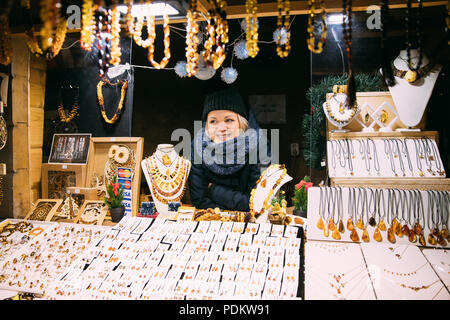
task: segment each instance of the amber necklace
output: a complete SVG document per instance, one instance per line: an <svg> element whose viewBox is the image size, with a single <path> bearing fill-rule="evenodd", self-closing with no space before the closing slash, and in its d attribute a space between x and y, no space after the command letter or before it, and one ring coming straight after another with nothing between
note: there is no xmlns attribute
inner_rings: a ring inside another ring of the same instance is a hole
<svg viewBox="0 0 450 320"><path fill-rule="evenodd" d="M406 176L405 170L405 166L403 162L403 158L402 158L400 149L399 144L399 140L394 138L393 143L395 142L395 145L397 152L399 160L400 167L403 176Z"/></svg>
<svg viewBox="0 0 450 320"><path fill-rule="evenodd" d="M72 87L70 84L69 88L71 89L75 89L77 90L77 94L74 98L74 102L68 116L66 114L64 110L63 105L62 96L60 102L58 106L58 113L61 122L68 123L72 121L78 114L78 110L79 106L78 104L79 92L79 88L77 87Z"/></svg>
<svg viewBox="0 0 450 320"><path fill-rule="evenodd" d="M330 140L331 152L331 164L333 171L333 175L334 175L336 171L335 172L336 166L336 152L335 145L336 141L332 140Z"/></svg>
<svg viewBox="0 0 450 320"><path fill-rule="evenodd" d="M197 4L197 0L189 0L189 8L187 12L187 24L186 31L187 29L186 42L186 70L189 78L190 77L196 74L198 70L199 54L197 53L199 40L197 35L199 30L197 22L198 17Z"/></svg>
<svg viewBox="0 0 450 320"><path fill-rule="evenodd" d="M377 208L378 206L378 210L379 222L377 226L381 231L386 231L386 225L384 221L386 219L388 210L387 208L387 204L385 201L385 194L384 190L379 190L378 203ZM383 207L382 214L381 216L381 206Z"/></svg>
<svg viewBox="0 0 450 320"><path fill-rule="evenodd" d="M440 176L445 176L445 171L441 169L444 167L440 156L435 144L430 138L426 137L425 140L427 145L431 145L431 148L433 153L432 157L430 154L430 160L434 160L436 165L437 173L439 173Z"/></svg>
<svg viewBox="0 0 450 320"><path fill-rule="evenodd" d="M204 45L205 50L203 54L204 60L211 62L214 69L218 69L222 64L226 58L225 49L225 44L229 42L228 33L228 24L226 18L226 14L225 10L226 4L226 0L209 0L210 8L208 12L208 23L207 28L209 36Z"/></svg>
<svg viewBox="0 0 450 320"><path fill-rule="evenodd" d="M438 227L439 223L438 224L440 216L437 214L437 210L435 210L434 201L435 200L431 198L435 195L433 191L428 190L427 192L428 198L428 214L429 212L428 219L428 226L431 231L427 238L428 243L433 245L437 244L436 243L435 235L437 238L441 234Z"/></svg>
<svg viewBox="0 0 450 320"><path fill-rule="evenodd" d="M289 21L290 11L290 0L277 0L278 12L277 25L278 31L279 29L278 37L276 41L276 52L280 58L284 58L288 56L291 48L290 41ZM283 27L286 32L286 41L282 46L281 41L281 31ZM283 13L284 10L284 15Z"/></svg>
<svg viewBox="0 0 450 320"><path fill-rule="evenodd" d="M316 0L308 0L308 25L307 30L309 37L307 40L308 49L312 52L317 54L321 53L326 42L327 33L326 16L326 12L323 0L319 0L319 6L317 9L321 11L318 13L321 17L321 36L319 41L316 46L315 42L314 31L314 19L316 7Z"/></svg>
<svg viewBox="0 0 450 320"><path fill-rule="evenodd" d="M180 191L185 184L182 182L186 180L187 168L187 162L184 160L178 172L174 178L169 177L170 182L164 180L167 176L161 173L158 168L157 164L151 156L147 161L150 171L150 179L155 192L155 194L162 196L166 202L162 202L167 204L167 201L177 201L182 198L184 192L181 193L181 197L179 194ZM166 199L178 194L176 200L170 199ZM178 161L182 161L180 158Z"/></svg>
<svg viewBox="0 0 450 320"><path fill-rule="evenodd" d="M126 80L120 81L116 82L118 83L113 84L109 81L105 79L101 80L100 80L97 86L97 94L98 100L100 107L102 116L106 123L110 124L114 124L119 118L123 107L125 97L128 83ZM115 113L112 118L108 118L105 111L104 101L103 94L102 90L104 85L107 84L111 86L115 86L121 83L122 84L121 93L121 97L117 108Z"/></svg>
<svg viewBox="0 0 450 320"><path fill-rule="evenodd" d="M324 230L325 233L324 227L325 228L324 222L323 220L325 219L324 214L324 210L326 199L326 191L324 191L326 187L320 187L319 190L320 190L319 207L319 219L316 225L317 229ZM325 192L325 196L324 194Z"/></svg>
<svg viewBox="0 0 450 320"><path fill-rule="evenodd" d="M258 42L257 18L257 0L246 0L246 46L248 54L251 58L255 58L259 51Z"/></svg>
<svg viewBox="0 0 450 320"><path fill-rule="evenodd" d="M253 212L256 217L262 214L265 210L269 210L270 206L269 202L274 192L274 191L284 178L287 173L287 171L284 165L270 165L263 173L257 181L255 188L252 189L251 194L249 201L249 207L251 212ZM280 176L272 187L268 192L268 194L264 201L260 211L254 211L254 199L258 186L265 188L267 183L266 178L265 180L266 175L271 175L282 170L282 172ZM270 172L273 168L274 172Z"/></svg>
<svg viewBox="0 0 450 320"><path fill-rule="evenodd" d="M375 216L377 209L377 205L378 189L369 189L368 211L369 216L368 223L370 226L374 227L377 225Z"/></svg>
<svg viewBox="0 0 450 320"><path fill-rule="evenodd" d="M391 141L390 139L385 139L383 140L384 144L384 147L386 156L389 158L390 162L390 166L392 171L397 178L398 174L396 172L394 155L394 151L392 150Z"/></svg>
<svg viewBox="0 0 450 320"><path fill-rule="evenodd" d="M355 208L356 200L356 188L350 188L349 191L348 204L348 208L349 218L347 221L347 228L350 232L350 239L354 242L359 242L360 240L357 232L354 225L354 221L356 221L356 212Z"/></svg>
<svg viewBox="0 0 450 320"><path fill-rule="evenodd" d="M361 156L361 157L364 161L365 167L368 174L369 176L370 174L370 161L372 158L370 154L370 152L369 141L365 142L363 139L359 139L358 141L359 145L359 152Z"/></svg>
<svg viewBox="0 0 450 320"><path fill-rule="evenodd" d="M423 139L419 139L419 142L422 146L424 153L424 158L426 163L428 167L427 171L433 175L434 177L435 173L432 169L432 165L431 161L435 159L431 153L431 149L430 146L426 143L426 139L424 137Z"/></svg>
<svg viewBox="0 0 450 320"><path fill-rule="evenodd" d="M149 18L151 21L148 26L149 30L149 36L150 42L148 50L148 59L151 64L157 69L161 69L165 68L169 61L171 57L170 44L170 34L169 17L167 13L165 13L164 16L163 28L164 32L164 56L159 63L154 60L154 48L155 50L154 42L156 35L155 28L155 24L154 19L156 18L152 15L149 15Z"/></svg>
<svg viewBox="0 0 450 320"><path fill-rule="evenodd" d="M407 160L409 169L412 177L413 175L413 168L411 159L407 144L407 139L409 138L406 138L402 140L403 147L402 145L402 151L405 156Z"/></svg>
<svg viewBox="0 0 450 320"><path fill-rule="evenodd" d="M438 225L441 225L441 230L437 237L437 243L442 246L446 246L447 244L446 239L448 239L448 229L447 231L448 216L449 212L448 211L448 194L443 192L431 191L434 195L433 204L436 208L436 212L437 220Z"/></svg>
<svg viewBox="0 0 450 320"><path fill-rule="evenodd" d="M335 217L336 213L337 193L337 189L333 188L329 188L330 196L328 197L327 206L327 229L331 231L332 231L332 236L335 240L339 240L340 239L340 235L338 229L336 228Z"/></svg>
<svg viewBox="0 0 450 320"><path fill-rule="evenodd" d="M422 177L424 176L424 173L422 169L422 164L421 159L423 159L424 158L423 153L423 151L421 147L420 142L418 142L418 139L413 139L415 147L416 161L417 167L419 171L419 176Z"/></svg>

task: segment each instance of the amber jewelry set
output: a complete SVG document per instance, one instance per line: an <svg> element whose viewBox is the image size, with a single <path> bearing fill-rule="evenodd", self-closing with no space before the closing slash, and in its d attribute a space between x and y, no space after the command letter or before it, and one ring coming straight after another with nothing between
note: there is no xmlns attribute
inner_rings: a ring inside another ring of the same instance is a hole
<svg viewBox="0 0 450 320"><path fill-rule="evenodd" d="M440 178L445 177L445 173L444 166L437 147L436 141L427 137L420 138L386 138L332 139L327 142L327 146L328 150L327 155L329 166L329 173L331 177L385 177L408 178L414 177L423 178ZM356 147L358 151L354 152Z"/></svg>
<svg viewBox="0 0 450 320"><path fill-rule="evenodd" d="M55 280L47 286L45 297L51 299L147 299L228 299L233 297L257 299L274 299L282 297L286 299L296 299L299 279L300 249L301 239L286 232L280 236L270 236L271 224L260 224L256 233L247 233L245 226L240 233L222 227L233 225L233 223L211 222L177 222L161 219L142 218L127 216L116 227L111 229L98 241L74 262L64 274L60 274Z"/></svg>
<svg viewBox="0 0 450 320"><path fill-rule="evenodd" d="M262 214L266 211L270 210L271 205L270 201L274 194L278 190L281 185L281 183L286 176L287 175L287 171L284 165L277 164L273 164L268 167L262 174L258 180L257 180L255 188L252 189L250 197L249 204L250 211L256 218ZM260 208L258 211L257 209L260 205L262 203ZM255 200L257 201L256 206L255 205Z"/></svg>
<svg viewBox="0 0 450 320"><path fill-rule="evenodd" d="M326 239L331 234L333 240L350 240L354 242L368 242L372 239L378 242L388 242L395 244L399 239L401 243L411 243L423 246L435 246L446 247L449 241L448 222L448 217L450 210L450 193L445 191L431 191L359 188L321 187L315 188L318 195L318 201L316 229L314 238ZM345 236L347 230L350 236ZM362 232L361 237L358 232Z"/></svg>

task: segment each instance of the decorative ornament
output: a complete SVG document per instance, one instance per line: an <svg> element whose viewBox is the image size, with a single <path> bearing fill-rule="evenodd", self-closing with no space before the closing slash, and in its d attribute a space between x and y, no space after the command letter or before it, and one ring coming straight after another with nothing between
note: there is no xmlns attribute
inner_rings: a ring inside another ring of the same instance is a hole
<svg viewBox="0 0 450 320"><path fill-rule="evenodd" d="M257 55L259 51L258 44L258 37L257 14L257 0L246 0L246 19L245 17L246 25L246 43L247 47L248 55L253 58Z"/></svg>
<svg viewBox="0 0 450 320"><path fill-rule="evenodd" d="M178 61L175 66L174 69L176 74L181 78L185 78L187 76L186 63L185 61Z"/></svg>
<svg viewBox="0 0 450 320"><path fill-rule="evenodd" d="M207 64L203 57L202 55L199 60L196 74L194 76L199 79L202 80L207 80L211 78L215 75L216 71L211 65Z"/></svg>
<svg viewBox="0 0 450 320"><path fill-rule="evenodd" d="M247 48L246 40L241 40L237 42L236 42L233 49L234 55L240 60L244 60L248 58L249 56Z"/></svg>
<svg viewBox="0 0 450 320"><path fill-rule="evenodd" d="M287 35L288 33L284 27L283 27L280 29L277 28L273 33L273 41L276 42L280 36L280 43L281 45L285 45L287 43L288 39Z"/></svg>
<svg viewBox="0 0 450 320"><path fill-rule="evenodd" d="M119 81L115 84L113 84L105 79L104 80L100 80L97 86L97 96L101 111L102 117L104 118L105 122L109 124L113 124L119 119L123 106L127 88L127 81ZM102 89L105 84L107 84L111 86L116 86L114 85L122 84L121 93L121 97L116 111L114 115L110 120L108 117L105 111L104 100L103 96Z"/></svg>
<svg viewBox="0 0 450 320"><path fill-rule="evenodd" d="M238 74L237 70L231 67L227 67L229 68L224 68L221 73L221 78L225 83L230 84L234 82L237 78Z"/></svg>

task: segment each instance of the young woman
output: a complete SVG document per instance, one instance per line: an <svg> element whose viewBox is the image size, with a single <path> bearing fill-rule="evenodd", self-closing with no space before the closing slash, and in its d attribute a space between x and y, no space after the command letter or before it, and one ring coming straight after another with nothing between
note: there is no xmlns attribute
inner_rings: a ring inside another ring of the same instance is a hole
<svg viewBox="0 0 450 320"><path fill-rule="evenodd" d="M205 100L203 112L204 127L195 136L192 142L191 162L192 166L188 181L191 200L194 206L201 209L214 208L243 211L249 211L249 204L250 194L256 183L261 173L258 155L258 144L261 140L258 127L252 113L248 109L239 93L233 90L221 90L208 95Z"/></svg>

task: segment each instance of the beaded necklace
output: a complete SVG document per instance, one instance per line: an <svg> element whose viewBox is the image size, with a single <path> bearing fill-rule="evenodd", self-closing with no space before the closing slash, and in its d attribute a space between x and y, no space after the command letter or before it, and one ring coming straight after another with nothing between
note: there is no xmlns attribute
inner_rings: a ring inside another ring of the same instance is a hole
<svg viewBox="0 0 450 320"><path fill-rule="evenodd" d="M196 74L198 70L199 55L197 51L199 40L197 35L199 30L197 22L198 17L197 4L197 0L189 0L189 8L187 12L187 22L186 49L186 69L188 77L190 77Z"/></svg>
<svg viewBox="0 0 450 320"><path fill-rule="evenodd" d="M214 69L218 69L222 64L226 58L225 49L225 44L229 42L228 33L228 24L226 18L226 14L225 10L226 4L226 0L209 0L210 8L207 19L208 23L207 28L209 36L204 45L205 50L203 53L204 60L210 62Z"/></svg>
<svg viewBox="0 0 450 320"><path fill-rule="evenodd" d="M127 87L128 83L126 80L120 81L116 82L118 83L112 84L109 80L105 79L102 79L104 80L100 80L97 86L97 94L98 100L100 107L102 116L106 123L110 124L114 124L119 118L123 107ZM103 94L102 90L104 85L107 84L111 86L115 86L121 83L122 84L121 93L121 97L117 108L115 113L112 118L108 118L105 111L104 101Z"/></svg>
<svg viewBox="0 0 450 320"><path fill-rule="evenodd" d="M421 43L422 39L422 32L421 28L422 16L422 0L418 0L418 17L416 23L416 28L417 42L419 53L419 59L417 65L415 66L412 64L410 51L412 47L412 43L410 37L410 32L412 19L411 0L407 0L407 7L405 20L406 24L406 46L407 50L408 68L412 71L417 72L421 66L423 57L422 52L422 47Z"/></svg>
<svg viewBox="0 0 450 320"><path fill-rule="evenodd" d="M255 58L259 51L258 42L257 18L257 0L246 0L246 46L248 54L251 58Z"/></svg>
<svg viewBox="0 0 450 320"><path fill-rule="evenodd" d="M81 34L80 43L81 48L87 51L91 51L94 40L95 19L94 0L83 0L82 11L82 26L80 34Z"/></svg>
<svg viewBox="0 0 450 320"><path fill-rule="evenodd" d="M78 114L78 110L79 106L78 104L79 92L79 88L77 87L72 87L70 84L69 88L71 89L75 89L77 90L77 94L74 98L74 102L70 111L69 110L69 115L66 115L65 110L64 112L62 97L60 102L58 106L58 113L61 122L68 123L72 121Z"/></svg>
<svg viewBox="0 0 450 320"><path fill-rule="evenodd" d="M314 17L316 13L315 11L316 7L316 0L308 0L308 25L307 30L309 37L307 40L308 49L312 52L317 54L321 53L326 42L327 33L326 16L326 12L323 0L319 0L319 6L317 9L321 11L318 13L321 17L321 28L322 30L320 39L316 46L315 42L314 31Z"/></svg>
<svg viewBox="0 0 450 320"><path fill-rule="evenodd" d="M348 67L348 84L347 82L348 89L347 102L346 106L349 108L355 105L356 101L356 93L355 82L352 67L352 19L351 15L352 7L352 0L342 0L343 8L343 21L342 23L344 38L346 44L346 48Z"/></svg>
<svg viewBox="0 0 450 320"><path fill-rule="evenodd" d="M153 22L150 24L149 35L149 39L151 39L148 51L148 59L151 64L157 69L161 69L165 68L169 61L171 57L170 44L170 34L169 17L166 12L164 15L163 31L164 29L164 56L160 62L156 62L154 59L154 51L155 47L154 44L154 40L156 36L154 19L154 15L149 17Z"/></svg>
<svg viewBox="0 0 450 320"><path fill-rule="evenodd" d="M395 80L393 76L392 68L390 67L388 53L388 48L387 39L388 41L387 32L388 32L387 28L389 16L389 0L381 0L381 14L380 18L381 38L382 60L382 75L385 82L388 86L392 86L395 84Z"/></svg>
<svg viewBox="0 0 450 320"><path fill-rule="evenodd" d="M290 42L289 19L290 13L289 14L290 8L290 0L277 0L278 12L277 25L278 31L279 29L278 37L276 41L276 52L280 58L284 58L288 56L290 52L291 47ZM282 46L281 41L281 31L283 27L286 32L286 41ZM284 15L283 13L284 10Z"/></svg>

